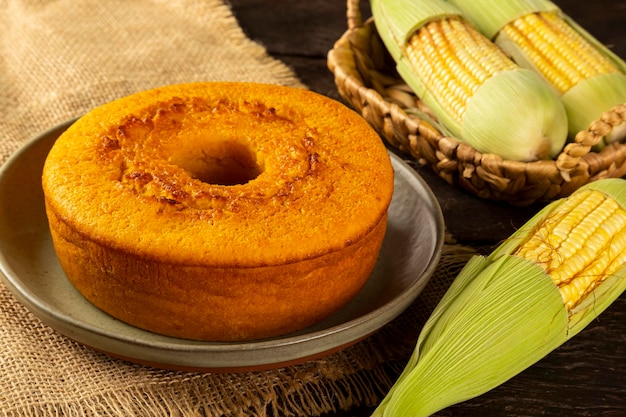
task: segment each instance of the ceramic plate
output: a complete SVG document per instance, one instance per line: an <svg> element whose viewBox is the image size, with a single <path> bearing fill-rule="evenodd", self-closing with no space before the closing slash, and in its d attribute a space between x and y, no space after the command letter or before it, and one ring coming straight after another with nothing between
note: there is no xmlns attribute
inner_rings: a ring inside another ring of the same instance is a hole
<svg viewBox="0 0 626 417"><path fill-rule="evenodd" d="M440 208L432 192L415 171L395 155L390 154L395 172L395 189L389 212L388 229L376 267L366 285L353 301L336 314L323 322L299 332L275 338L239 343L217 343L193 341L162 336L133 327L113 318L92 305L79 294L66 278L56 257L49 233L40 182L44 160L56 138L70 125L71 121L54 128L35 138L15 154L0 169L0 277L15 297L46 324L60 333L85 345L118 358L168 369L224 371L269 369L301 362L325 355L351 345L373 333L396 317L412 303L425 286L437 264L443 242L444 224Z"/></svg>

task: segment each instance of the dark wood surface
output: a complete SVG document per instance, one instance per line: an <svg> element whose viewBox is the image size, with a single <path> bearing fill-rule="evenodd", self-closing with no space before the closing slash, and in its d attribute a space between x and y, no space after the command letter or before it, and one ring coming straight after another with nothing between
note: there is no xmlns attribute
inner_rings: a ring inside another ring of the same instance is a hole
<svg viewBox="0 0 626 417"><path fill-rule="evenodd" d="M626 416L626 295L622 295L615 303L584 331L538 363L489 393L442 411L436 416L596 416L611 417ZM265 46L269 53L289 65L311 90L341 101L334 82L332 73L327 69L326 56L333 44L346 30L346 3L341 0L230 0L233 11L247 35ZM442 208L447 228L458 241L480 248L489 248L508 236L537 210L537 206L521 208L486 201L465 193L443 182L427 168L419 168L418 172L425 179L436 195ZM626 59L626 2L619 0L599 0L595 1L564 0L556 2L563 10L620 56ZM362 408L339 413L331 417L369 415L370 409ZM361 2L363 16L369 16L368 2Z"/></svg>

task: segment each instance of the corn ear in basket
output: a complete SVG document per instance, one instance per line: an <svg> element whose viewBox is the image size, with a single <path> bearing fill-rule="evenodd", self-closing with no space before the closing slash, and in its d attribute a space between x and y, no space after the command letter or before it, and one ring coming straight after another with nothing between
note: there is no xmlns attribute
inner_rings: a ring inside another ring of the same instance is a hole
<svg viewBox="0 0 626 417"><path fill-rule="evenodd" d="M474 256L456 278L421 331L413 354L398 380L373 414L377 416L428 416L451 405L480 395L494 388L525 369L580 332L615 300L626 288L626 179L605 179L587 184L568 197L549 204L487 257Z"/></svg>
<svg viewBox="0 0 626 417"><path fill-rule="evenodd" d="M567 117L558 97L534 71L520 68L489 40L470 25L456 7L442 0L371 0L371 6L375 24L385 45L396 62L398 73L435 114L443 130L485 153L494 153L505 159L524 161L553 158L561 152L567 137Z"/></svg>
<svg viewBox="0 0 626 417"><path fill-rule="evenodd" d="M505 159L493 153L483 153L441 128L432 117L432 113L423 101L397 72L396 63L382 41L373 18L367 16L367 8L362 7L369 0L347 0L347 29L334 44L327 57L328 67L333 74L337 90L344 100L368 121L389 145L414 158L417 164L430 167L434 173L448 183L480 198L508 203L517 206L526 206L538 202L544 203L569 195L581 186L601 178L618 178L626 175L626 141L613 142L600 151L592 148L613 131L619 129L626 119L626 103L622 103L606 112L583 131L579 132L571 143L567 143L560 154L553 160L541 160L526 162ZM503 123L501 137L506 135L507 126Z"/></svg>
<svg viewBox="0 0 626 417"><path fill-rule="evenodd" d="M512 2L508 0L448 0L462 11L464 16L486 36L508 53L520 66L534 70L544 78L560 95L568 117L570 139L587 128L604 113L616 106L626 102L626 63L559 9L555 4L548 0L521 0ZM616 128L594 147L600 151L610 142L622 140L626 137L626 123Z"/></svg>

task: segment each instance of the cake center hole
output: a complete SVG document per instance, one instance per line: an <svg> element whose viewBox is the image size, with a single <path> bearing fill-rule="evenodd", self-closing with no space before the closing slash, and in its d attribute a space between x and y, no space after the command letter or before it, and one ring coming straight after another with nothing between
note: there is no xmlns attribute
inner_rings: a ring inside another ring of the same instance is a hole
<svg viewBox="0 0 626 417"><path fill-rule="evenodd" d="M262 172L262 168L257 161L256 155L247 145L232 141L214 143L209 146L205 146L200 149L195 149L193 157L186 157L184 163L177 164L187 171L192 177L196 178L205 183L216 185L237 185L244 184L258 177Z"/></svg>

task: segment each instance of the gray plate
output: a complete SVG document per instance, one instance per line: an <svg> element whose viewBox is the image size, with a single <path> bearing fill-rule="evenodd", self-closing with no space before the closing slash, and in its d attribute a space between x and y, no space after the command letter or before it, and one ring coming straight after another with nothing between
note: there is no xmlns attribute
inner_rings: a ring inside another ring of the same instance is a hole
<svg viewBox="0 0 626 417"><path fill-rule="evenodd" d="M36 137L15 154L0 169L0 277L15 297L46 324L66 336L92 348L133 362L171 369L202 371L233 371L266 369L298 363L328 354L351 345L373 333L396 317L411 304L423 289L438 263L444 235L443 217L436 199L422 178L395 155L390 154L395 172L395 189L389 213L388 229L376 267L366 285L353 301L339 312L323 322L299 332L275 338L239 343L218 343L193 341L162 336L133 327L113 318L86 301L69 282L59 264L49 234L40 181L43 163L54 141L73 121L69 121Z"/></svg>

